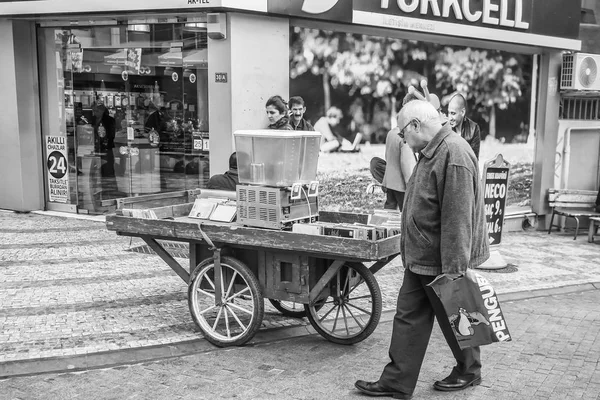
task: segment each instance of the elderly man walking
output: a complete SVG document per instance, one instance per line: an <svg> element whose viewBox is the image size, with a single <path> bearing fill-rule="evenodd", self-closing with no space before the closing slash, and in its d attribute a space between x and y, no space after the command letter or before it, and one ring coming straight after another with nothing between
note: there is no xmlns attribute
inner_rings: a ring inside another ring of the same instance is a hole
<svg viewBox="0 0 600 400"><path fill-rule="evenodd" d="M456 365L446 378L434 383L434 389L445 391L456 391L481 383L481 363L479 346L461 350L439 299L428 285L440 274L459 274L484 262L489 256L482 192L479 176L477 159L465 140L453 133L449 124L443 124L439 114L429 102L416 100L405 104L398 116L399 134L412 149L420 154L418 162L408 183L402 217L401 234L401 258L405 269L403 282L399 292L389 353L390 361L385 367L378 381L370 382L360 380L355 383L356 388L368 395L410 399L414 391L433 327L435 315L456 361Z"/></svg>

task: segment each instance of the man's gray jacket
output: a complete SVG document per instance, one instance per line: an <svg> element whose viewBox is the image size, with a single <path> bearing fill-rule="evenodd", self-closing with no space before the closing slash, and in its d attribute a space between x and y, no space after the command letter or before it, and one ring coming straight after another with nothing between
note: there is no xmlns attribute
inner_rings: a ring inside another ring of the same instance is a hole
<svg viewBox="0 0 600 400"><path fill-rule="evenodd" d="M483 202L483 190L480 180L477 160L469 145L461 136L454 133L447 123L442 128L421 152L419 160L408 183L402 216L401 239L401 255L404 266L416 274L437 276L442 273L462 273L469 267L476 267L489 258L489 246Z"/></svg>

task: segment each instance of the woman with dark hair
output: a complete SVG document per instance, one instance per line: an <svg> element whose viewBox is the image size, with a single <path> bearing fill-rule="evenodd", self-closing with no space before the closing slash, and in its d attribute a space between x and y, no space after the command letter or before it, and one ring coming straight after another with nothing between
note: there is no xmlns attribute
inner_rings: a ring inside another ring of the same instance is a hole
<svg viewBox="0 0 600 400"><path fill-rule="evenodd" d="M286 103L281 96L275 95L268 99L266 106L266 111L267 117L269 121L268 129L287 130L293 130L293 128L289 122L288 109Z"/></svg>

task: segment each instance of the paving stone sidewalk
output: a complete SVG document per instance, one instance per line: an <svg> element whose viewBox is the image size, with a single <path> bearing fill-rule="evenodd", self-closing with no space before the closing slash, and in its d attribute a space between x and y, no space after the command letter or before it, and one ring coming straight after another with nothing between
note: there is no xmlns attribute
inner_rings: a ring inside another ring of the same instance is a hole
<svg viewBox="0 0 600 400"><path fill-rule="evenodd" d="M120 236L107 230L102 221L43 215L37 213L21 214L0 211L0 353L0 365L17 361L36 360L180 343L201 340L202 336L192 321L187 305L187 289L185 283L155 254L140 253L144 242ZM501 295L536 295L537 290L557 289L574 285L587 285L600 282L600 243L587 243L584 235L574 242L570 233L529 232L505 233L500 251L511 267L505 272L482 272ZM402 269L397 258L375 275L382 290L385 310L393 310L401 280ZM263 329L307 326L307 320L283 317L267 303ZM189 261L181 257L185 251L174 247L170 250L184 266Z"/></svg>
<svg viewBox="0 0 600 400"><path fill-rule="evenodd" d="M342 346L331 343L317 335L306 336L249 346L221 349L210 347L198 354L147 363L73 373L51 374L0 380L0 400L89 399L95 400L108 399L261 399L293 400L304 399L368 399L353 388L356 379L377 380L386 361L392 325L389 321L380 324L370 338L351 346ZM600 400L600 289L582 292L505 302L502 307L514 341L486 346L482 349L482 385L454 393L434 391L431 383L448 375L454 361L440 331L435 328L416 388L414 399L445 400L470 399L507 400L573 400Z"/></svg>

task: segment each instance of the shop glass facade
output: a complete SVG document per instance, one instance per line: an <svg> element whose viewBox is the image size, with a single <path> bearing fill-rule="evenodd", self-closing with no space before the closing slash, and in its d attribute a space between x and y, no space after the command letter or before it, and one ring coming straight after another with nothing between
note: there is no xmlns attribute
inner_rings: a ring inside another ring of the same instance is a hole
<svg viewBox="0 0 600 400"><path fill-rule="evenodd" d="M116 198L200 188L204 187L209 178L208 117L208 57L206 24L200 16L194 24L150 24L146 23L103 26L40 27L38 31L43 132L47 164L47 205L62 203L77 206L78 212L101 213L114 211Z"/></svg>

